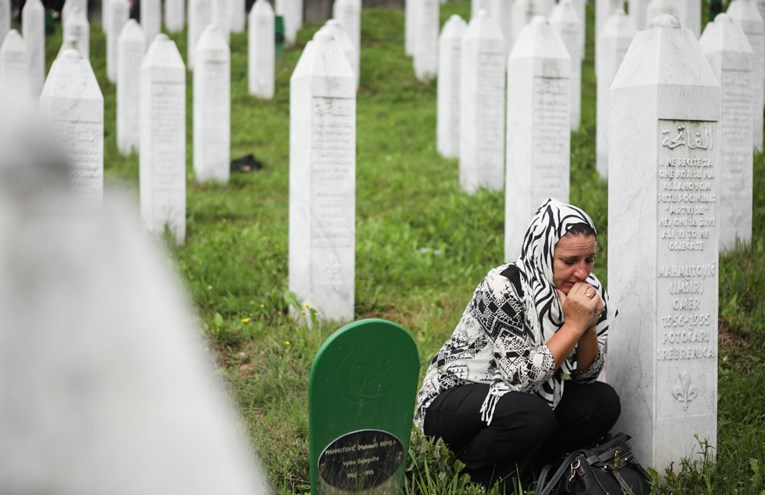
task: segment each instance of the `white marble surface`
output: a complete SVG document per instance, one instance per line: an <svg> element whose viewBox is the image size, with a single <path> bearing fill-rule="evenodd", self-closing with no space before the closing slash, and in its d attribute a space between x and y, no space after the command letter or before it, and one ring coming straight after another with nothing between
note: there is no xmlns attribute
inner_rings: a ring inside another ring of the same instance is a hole
<svg viewBox="0 0 765 495"><path fill-rule="evenodd" d="M677 0L651 0L648 5L646 11L646 20L649 25L655 17L665 13L676 17L683 27L687 27L683 24L684 18L684 9L682 3Z"/></svg>
<svg viewBox="0 0 765 495"><path fill-rule="evenodd" d="M164 5L164 24L167 31L171 33L182 32L186 24L186 6L184 0L165 0Z"/></svg>
<svg viewBox="0 0 765 495"><path fill-rule="evenodd" d="M490 0L488 10L491 16L498 25L505 39L506 51L506 55L508 55L512 49L513 43L515 38L513 33L514 23L513 17L514 13L514 4L512 1L500 0Z"/></svg>
<svg viewBox="0 0 765 495"><path fill-rule="evenodd" d="M109 25L106 31L107 45L107 55L106 59L107 73L107 78L112 82L117 82L117 46L118 40L123 28L129 17L129 5L127 0L107 0L108 6L111 12L108 18Z"/></svg>
<svg viewBox="0 0 765 495"><path fill-rule="evenodd" d="M39 104L41 113L53 127L65 152L71 167L70 175L72 186L77 195L99 203L103 196L103 172L104 168L103 151L104 117L104 103L102 94L95 76L88 60L74 50L66 50L57 57L55 65L49 73L40 96Z"/></svg>
<svg viewBox="0 0 765 495"><path fill-rule="evenodd" d="M531 20L535 14L535 10L533 0L515 0L513 3L513 45L517 40L522 30Z"/></svg>
<svg viewBox="0 0 765 495"><path fill-rule="evenodd" d="M692 30L698 39L701 33L701 15L702 13L701 0L682 0L680 3L680 7L682 18L680 21L683 26Z"/></svg>
<svg viewBox="0 0 765 495"><path fill-rule="evenodd" d="M405 0L405 30L404 34L405 40L405 54L408 56L414 56L415 39L415 35L414 31L416 23L416 10L417 4L422 0Z"/></svg>
<svg viewBox="0 0 765 495"><path fill-rule="evenodd" d="M213 9L212 0L189 0L188 9L189 18L188 18L187 41L187 57L186 62L189 68L193 70L194 54L197 41L208 24L212 23ZM147 44L152 41L147 37Z"/></svg>
<svg viewBox="0 0 765 495"><path fill-rule="evenodd" d="M161 5L161 0L140 0L140 22L148 43L151 43L154 39L161 31L162 18Z"/></svg>
<svg viewBox="0 0 765 495"><path fill-rule="evenodd" d="M228 183L230 171L231 117L231 67L229 46L220 30L214 24L207 27L198 41L196 51L195 70L193 76L194 89L193 96L193 133L194 145L193 166L197 183L208 182Z"/></svg>
<svg viewBox="0 0 765 495"><path fill-rule="evenodd" d="M701 47L721 86L720 151L719 180L719 246L722 252L735 248L736 238L748 244L752 237L753 171L753 143L751 110L752 104L752 77L753 53L744 33L728 14L718 14L714 22L707 24L700 40Z"/></svg>
<svg viewBox="0 0 765 495"><path fill-rule="evenodd" d="M596 138L596 167L600 177L604 180L608 178L609 134L610 116L608 95L611 84L636 33L636 28L631 18L626 15L623 10L618 10L607 19L598 38L596 52L597 59Z"/></svg>
<svg viewBox="0 0 765 495"><path fill-rule="evenodd" d="M274 12L268 0L257 0L250 11L248 19L249 26L248 35L248 83L249 93L261 99L270 99L274 97L275 79L274 22Z"/></svg>
<svg viewBox="0 0 765 495"><path fill-rule="evenodd" d="M646 29L648 23L647 14L647 8L650 0L629 0L628 4L629 8L628 12L638 31Z"/></svg>
<svg viewBox="0 0 765 495"><path fill-rule="evenodd" d="M212 0L212 11L213 23L224 37L227 44L229 43L230 37L231 11L231 0Z"/></svg>
<svg viewBox="0 0 765 495"><path fill-rule="evenodd" d="M67 21L67 17L70 11L77 7L84 13L87 19L88 13L88 4L87 0L66 0L61 10L61 22L63 26Z"/></svg>
<svg viewBox="0 0 765 495"><path fill-rule="evenodd" d="M358 88L359 76L358 68L356 64L358 64L357 53L352 42L338 20L334 19L328 19L325 23L321 30L325 32L331 36L339 46L353 70L356 81L357 88Z"/></svg>
<svg viewBox="0 0 765 495"><path fill-rule="evenodd" d="M581 68L584 54L581 50L582 42L584 35L583 26L573 4L572 0L560 0L549 17L550 23L560 36L569 54L571 62L570 80L571 86L570 96L571 130L575 131L579 129L581 117Z"/></svg>
<svg viewBox="0 0 765 495"><path fill-rule="evenodd" d="M470 22L464 34L461 49L459 175L461 188L469 194L474 194L480 188L491 190L502 190L504 186L505 72L506 63L504 38L498 26L485 10L481 10Z"/></svg>
<svg viewBox="0 0 765 495"><path fill-rule="evenodd" d="M467 27L465 22L459 15L452 15L445 24L439 39L439 56L437 86L437 150L444 157L454 159L459 157L459 129L461 47L462 39Z"/></svg>
<svg viewBox="0 0 765 495"><path fill-rule="evenodd" d="M507 75L507 165L505 189L505 231L504 254L506 261L518 259L524 234L535 211L544 200L551 197L564 202L569 202L570 129L570 57L562 40L546 18L537 16L522 31L508 60Z"/></svg>
<svg viewBox="0 0 765 495"><path fill-rule="evenodd" d="M230 32L237 33L244 32L246 21L246 4L245 0L230 0Z"/></svg>
<svg viewBox="0 0 765 495"><path fill-rule="evenodd" d="M72 41L85 59L89 59L89 42L90 26L85 14L79 7L72 7L65 21L63 21L63 39L65 44L68 41Z"/></svg>
<svg viewBox="0 0 765 495"><path fill-rule="evenodd" d="M139 111L140 79L140 69L145 51L146 43L142 29L136 20L130 18L123 28L119 36L117 50L118 54L117 81L116 97L117 101L117 147L121 154L126 155L139 150L140 140Z"/></svg>
<svg viewBox="0 0 765 495"><path fill-rule="evenodd" d="M3 41L0 45L0 91L9 96L17 98L29 98L31 95L29 84L29 54L23 38L15 29L11 29L6 35Z"/></svg>
<svg viewBox="0 0 765 495"><path fill-rule="evenodd" d="M727 13L741 28L746 35L754 56L752 69L753 87L753 103L752 107L753 119L753 141L756 151L763 151L763 92L765 72L765 59L765 36L763 20L753 0L733 0L728 8Z"/></svg>
<svg viewBox="0 0 765 495"><path fill-rule="evenodd" d="M33 95L38 96L44 83L46 66L45 63L45 41L44 8L41 0L27 0L22 11L22 32L29 56L29 80L30 90Z"/></svg>
<svg viewBox="0 0 765 495"><path fill-rule="evenodd" d="M284 27L286 44L291 45L295 43L298 32L303 25L303 0L275 0L275 13L284 17Z"/></svg>
<svg viewBox="0 0 765 495"><path fill-rule="evenodd" d="M321 319L349 321L354 315L355 257L356 127L356 91L353 71L337 43L327 33L319 32L305 48L291 77L290 90L289 287L301 302L317 310Z"/></svg>
<svg viewBox="0 0 765 495"><path fill-rule="evenodd" d="M186 219L186 128L185 124L186 108L186 70L175 43L164 34L158 34L149 46L140 68L140 111L139 182L141 213L144 225L148 231L160 235L168 228L178 245L185 243Z"/></svg>
<svg viewBox="0 0 765 495"><path fill-rule="evenodd" d="M599 36L607 20L615 11L624 9L624 0L595 0L595 12L596 38Z"/></svg>
<svg viewBox="0 0 765 495"><path fill-rule="evenodd" d="M421 81L426 82L432 79L437 75L439 26L440 26L439 14L440 6L438 0L420 0L418 7L419 11L416 16L417 21L415 29L416 38L413 64L414 63L415 76Z"/></svg>
<svg viewBox="0 0 765 495"><path fill-rule="evenodd" d="M620 313L609 332L607 363L609 380L621 397L622 414L614 430L630 432L635 455L643 464L662 472L673 463L677 470L682 458L699 459L699 441L708 441L715 456L717 421L717 336L718 292L717 206L719 147L720 86L692 31L680 28L679 22L669 15L653 20L654 28L638 32L612 84L610 99L611 114L620 116L612 121L610 143L621 152L609 154L609 204L608 287L612 302Z"/></svg>
<svg viewBox="0 0 765 495"><path fill-rule="evenodd" d="M0 0L0 45L4 39L6 34L10 31L11 27L11 9L10 0Z"/></svg>
<svg viewBox="0 0 765 495"><path fill-rule="evenodd" d="M335 0L333 7L333 18L338 21L351 42L354 49L354 54L355 60L350 61L356 75L357 89L360 81L360 70L361 30L361 16L362 4L361 0Z"/></svg>

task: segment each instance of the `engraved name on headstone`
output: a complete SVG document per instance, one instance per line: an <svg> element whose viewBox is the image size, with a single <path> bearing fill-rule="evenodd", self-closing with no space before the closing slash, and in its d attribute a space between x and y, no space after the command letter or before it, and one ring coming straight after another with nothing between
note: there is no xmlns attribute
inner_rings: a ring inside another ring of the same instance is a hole
<svg viewBox="0 0 765 495"><path fill-rule="evenodd" d="M443 157L455 159L459 157L459 130L461 46L463 36L467 27L465 21L457 15L452 15L445 24L440 36L439 45L439 55L437 87L437 150Z"/></svg>

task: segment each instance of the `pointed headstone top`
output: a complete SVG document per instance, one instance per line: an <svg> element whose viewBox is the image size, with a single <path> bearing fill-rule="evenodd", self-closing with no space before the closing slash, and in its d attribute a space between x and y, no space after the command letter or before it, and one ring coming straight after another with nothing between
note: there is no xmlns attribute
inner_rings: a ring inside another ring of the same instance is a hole
<svg viewBox="0 0 765 495"><path fill-rule="evenodd" d="M52 68L45 82L41 96L55 97L64 95L68 98L79 99L104 100L96 78L89 61L83 58L77 50L71 49L65 49L57 58L55 64L55 72Z"/></svg>
<svg viewBox="0 0 765 495"><path fill-rule="evenodd" d="M2 42L0 49L3 53L13 53L26 52L27 50L26 44L24 40L18 31L12 28L6 35L4 40Z"/></svg>
<svg viewBox="0 0 765 495"><path fill-rule="evenodd" d="M466 38L474 38L498 40L502 39L504 45L504 36L501 31L499 25L491 18L486 10L482 9L470 20L465 35Z"/></svg>
<svg viewBox="0 0 765 495"><path fill-rule="evenodd" d="M649 25L649 29L654 28L670 28L679 29L682 27L678 19L674 16L670 14L662 14L655 17L650 21Z"/></svg>
<svg viewBox="0 0 765 495"><path fill-rule="evenodd" d="M143 30L138 22L134 19L129 19L123 28L119 36L119 40L129 40L134 41L139 40L145 43L145 38Z"/></svg>
<svg viewBox="0 0 765 495"><path fill-rule="evenodd" d="M447 38L452 37L461 37L464 33L467 26L466 22L458 15L451 15L445 24L442 32L442 36Z"/></svg>
<svg viewBox="0 0 765 495"><path fill-rule="evenodd" d="M512 51L510 55L510 59L527 58L550 58L569 59L570 57L567 49L563 41L558 33L545 16L535 16L521 31Z"/></svg>
<svg viewBox="0 0 765 495"><path fill-rule="evenodd" d="M180 68L184 69L183 76L185 80L185 68L183 60L174 42L164 33L157 34L149 47L140 68L158 66L165 67Z"/></svg>
<svg viewBox="0 0 765 495"><path fill-rule="evenodd" d="M213 24L209 24L202 33L196 47L197 52L204 50L204 51L229 54L229 46L223 33L219 27Z"/></svg>
<svg viewBox="0 0 765 495"><path fill-rule="evenodd" d="M724 13L720 13L715 17L714 22L708 23L699 40L701 47L705 52L724 51L731 51L752 53L752 48L743 31L736 23L731 16Z"/></svg>
<svg viewBox="0 0 765 495"><path fill-rule="evenodd" d="M274 15L274 11L270 3L266 0L257 0L254 5L252 9L257 15Z"/></svg>

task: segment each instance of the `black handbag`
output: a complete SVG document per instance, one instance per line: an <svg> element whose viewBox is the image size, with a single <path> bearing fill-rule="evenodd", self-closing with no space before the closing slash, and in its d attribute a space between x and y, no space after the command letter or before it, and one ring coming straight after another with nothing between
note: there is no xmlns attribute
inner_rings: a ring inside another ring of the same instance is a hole
<svg viewBox="0 0 765 495"><path fill-rule="evenodd" d="M592 448L577 451L566 454L551 478L548 477L553 465L546 465L541 471L536 489L535 495L548 495L555 492L561 495L650 495L653 481L651 477L635 458L628 443L630 436L624 433L619 433L601 442Z"/></svg>

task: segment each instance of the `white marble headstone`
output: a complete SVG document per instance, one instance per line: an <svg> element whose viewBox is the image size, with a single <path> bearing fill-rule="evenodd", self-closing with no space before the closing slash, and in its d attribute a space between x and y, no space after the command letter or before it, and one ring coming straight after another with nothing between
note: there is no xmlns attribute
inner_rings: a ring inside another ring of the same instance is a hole
<svg viewBox="0 0 765 495"><path fill-rule="evenodd" d="M74 50L66 50L58 56L48 75L41 93L39 102L41 114L51 123L71 164L71 171L70 175L73 189L80 196L99 203L103 196L103 173L104 169L103 150L104 120L104 104L103 97L94 73L88 60Z"/></svg>
<svg viewBox="0 0 765 495"><path fill-rule="evenodd" d="M213 23L224 37L227 44L229 43L230 37L231 9L231 0L212 0Z"/></svg>
<svg viewBox="0 0 765 495"><path fill-rule="evenodd" d="M186 24L186 9L185 0L165 0L164 5L164 24L167 31L171 33L182 32Z"/></svg>
<svg viewBox="0 0 765 495"><path fill-rule="evenodd" d="M290 186L289 241L289 287L301 301L316 309L321 318L331 320L351 320L354 315L355 257L356 107L355 77L350 65L337 44L328 34L319 31L306 46L291 77L290 86Z"/></svg>
<svg viewBox="0 0 765 495"><path fill-rule="evenodd" d="M0 0L0 45L4 39L6 34L10 31L11 27L11 9L10 0Z"/></svg>
<svg viewBox="0 0 765 495"><path fill-rule="evenodd" d="M596 20L595 24L596 28L595 34L596 40L599 35L608 18L617 10L623 10L624 0L595 0L595 16Z"/></svg>
<svg viewBox="0 0 765 495"><path fill-rule="evenodd" d="M682 0L680 7L681 13L683 17L680 21L682 26L691 29L698 38L701 33L701 0Z"/></svg>
<svg viewBox="0 0 765 495"><path fill-rule="evenodd" d="M571 62L571 70L570 75L571 89L570 93L571 101L570 107L571 115L571 130L575 131L579 129L581 117L581 68L584 55L581 49L584 34L582 25L571 0L560 0L551 14L549 20L553 28L557 31L568 51Z"/></svg>
<svg viewBox="0 0 765 495"><path fill-rule="evenodd" d="M117 68L118 64L117 59L118 53L117 46L118 40L123 28L129 17L129 7L128 0L107 0L108 7L111 11L109 18L109 26L106 32L107 42L107 55L106 59L107 73L107 78L112 82L117 82Z"/></svg>
<svg viewBox="0 0 765 495"><path fill-rule="evenodd" d="M508 60L507 117L507 167L505 191L505 260L514 260L518 258L524 234L537 207L547 198L551 197L564 202L569 202L570 138L570 57L562 39L544 17L537 16L522 31Z"/></svg>
<svg viewBox="0 0 765 495"><path fill-rule="evenodd" d="M739 25L746 35L753 53L752 77L753 83L752 104L753 122L753 138L754 148L758 151L763 151L763 90L765 73L764 68L765 44L763 19L760 15L753 0L733 0L728 7L727 14Z"/></svg>
<svg viewBox="0 0 765 495"><path fill-rule="evenodd" d="M275 11L277 15L283 16L284 22L285 40L287 45L291 45L295 43L298 32L303 25L303 0L275 0Z"/></svg>
<svg viewBox="0 0 765 495"><path fill-rule="evenodd" d="M179 245L185 243L186 217L186 154L185 117L186 113L185 84L186 70L175 43L164 34L159 34L149 46L140 69L140 110L139 183L142 219L147 231L161 235L167 227Z"/></svg>
<svg viewBox="0 0 765 495"><path fill-rule="evenodd" d="M485 10L481 10L469 23L462 40L460 66L461 77L460 86L459 175L461 188L469 194L473 194L480 188L491 190L502 190L504 186L505 96L505 73L506 63L504 38L498 26Z"/></svg>
<svg viewBox="0 0 765 495"><path fill-rule="evenodd" d="M248 36L248 81L249 93L261 99L270 99L274 97L275 81L275 52L274 29L274 12L268 0L257 0L251 9L248 18L249 29Z"/></svg>
<svg viewBox="0 0 765 495"><path fill-rule="evenodd" d="M151 43L154 39L161 31L161 26L162 22L161 15L161 0L140 0L140 22L148 43Z"/></svg>
<svg viewBox="0 0 765 495"><path fill-rule="evenodd" d="M202 34L197 45L194 75L193 105L194 109L194 155L193 160L196 182L211 182L228 183L230 167L231 118L230 89L230 53L228 43L216 25L209 25Z"/></svg>
<svg viewBox="0 0 765 495"><path fill-rule="evenodd" d="M750 243L752 236L753 173L753 143L751 110L752 104L752 78L753 52L741 28L726 14L718 14L714 22L708 23L700 39L700 45L721 86L720 151L719 180L719 246L721 251L733 250L737 238L745 243Z"/></svg>
<svg viewBox="0 0 765 495"><path fill-rule="evenodd" d="M668 14L676 17L683 27L686 27L681 23L684 19L684 9L682 3L677 0L651 0L646 10L646 17L648 22L649 22L656 17L663 14Z"/></svg>
<svg viewBox="0 0 765 495"><path fill-rule="evenodd" d="M508 56L512 48L515 36L513 31L514 27L514 21L513 17L514 11L514 5L512 1L502 0L490 0L488 8L490 15L498 25L505 39L506 45L506 53Z"/></svg>
<svg viewBox="0 0 765 495"><path fill-rule="evenodd" d="M38 96L44 83L45 75L45 12L41 0L26 0L22 13L22 32L29 56L29 82L31 93Z"/></svg>
<svg viewBox="0 0 765 495"><path fill-rule="evenodd" d="M338 20L334 19L329 19L321 29L330 35L339 45L342 51L345 55L354 72L356 79L357 89L358 87L359 77L358 68L355 64L358 62L356 50L354 47L352 42Z"/></svg>
<svg viewBox="0 0 765 495"><path fill-rule="evenodd" d="M612 84L610 96L611 114L620 116L612 121L610 140L613 149L620 151L609 155L608 287L612 302L620 313L610 329L607 360L608 379L621 398L621 416L614 429L631 432L634 456L660 472L686 458L693 462L702 458L701 442L709 442L712 459L716 452L717 425L718 231L718 207L720 86L692 31L680 27L679 21L668 14L651 20L651 29L638 32Z"/></svg>
<svg viewBox="0 0 765 495"><path fill-rule="evenodd" d="M75 43L77 48L85 59L89 59L89 36L90 26L86 17L85 12L78 7L72 7L63 23L63 35L64 41L71 40Z"/></svg>
<svg viewBox="0 0 765 495"><path fill-rule="evenodd" d="M29 82L29 55L25 41L19 33L15 29L11 29L6 35L0 46L0 92L18 98L26 98L31 97Z"/></svg>
<svg viewBox="0 0 765 495"><path fill-rule="evenodd" d="M467 25L460 16L452 15L445 24L439 39L439 55L437 89L437 150L443 157L455 159L459 157L459 129L460 92L461 44Z"/></svg>
<svg viewBox="0 0 765 495"><path fill-rule="evenodd" d="M103 0L100 2L101 18L101 29L108 38L110 23L109 18L111 14L110 0Z"/></svg>
<svg viewBox="0 0 765 495"><path fill-rule="evenodd" d="M356 74L357 80L357 89L360 81L360 61L361 39L361 16L362 4L361 0L335 0L333 7L333 18L338 21L351 42L354 49L354 54L355 60L352 61L352 66Z"/></svg>
<svg viewBox="0 0 765 495"><path fill-rule="evenodd" d="M597 40L597 95L596 108L597 112L596 125L596 167L600 177L604 180L608 178L610 117L608 93L612 82L618 70L637 31L631 18L626 15L623 10L618 10L607 19Z"/></svg>
<svg viewBox="0 0 765 495"><path fill-rule="evenodd" d="M140 92L140 69L145 51L146 42L141 26L133 19L129 19L123 28L118 40L117 50L118 54L117 83L117 143L118 149L124 156L139 150L140 136L139 114L140 110L139 98Z"/></svg>
<svg viewBox="0 0 765 495"><path fill-rule="evenodd" d="M84 14L87 20L88 16L88 0L65 0L64 4L61 10L61 23L63 26L67 22L67 18L69 14L75 7L80 9Z"/></svg>
<svg viewBox="0 0 765 495"><path fill-rule="evenodd" d="M579 20L582 26L582 32L586 33L587 18L586 13L586 8L587 0L573 0L573 4ZM581 41L581 46L580 51L583 55L583 60L585 57L586 50L585 45L585 41L586 36L583 34Z"/></svg>
<svg viewBox="0 0 765 495"><path fill-rule="evenodd" d="M187 61L189 68L193 68L194 56L197 41L208 24L212 23L213 9L213 0L189 0L189 13L187 37Z"/></svg>
<svg viewBox="0 0 765 495"><path fill-rule="evenodd" d="M414 56L415 40L415 31L417 7L421 0L405 0L405 30L404 34L405 42L405 54L409 56Z"/></svg>
<svg viewBox="0 0 765 495"><path fill-rule="evenodd" d="M67 187L67 174L49 140L42 140L40 122L18 125L26 113L17 113L11 123L0 113L0 248L0 342L0 456L7 461L0 464L0 493L49 493L85 495L154 493L251 495L273 493L223 381L216 375L213 359L194 315L195 311L165 253L142 232L133 202L109 193L101 208L94 208Z"/></svg>
<svg viewBox="0 0 765 495"><path fill-rule="evenodd" d="M240 33L244 31L246 22L246 0L230 0L231 15L230 16L230 32L236 33Z"/></svg>
<svg viewBox="0 0 765 495"><path fill-rule="evenodd" d="M515 0L513 4L513 45L518 38L522 30L530 21L536 15L533 0Z"/></svg>
<svg viewBox="0 0 765 495"><path fill-rule="evenodd" d="M416 35L414 58L414 68L416 77L421 81L429 81L437 75L439 26L440 25L439 16L440 5L437 0L419 0L418 7L419 11L416 16L417 22L415 29L415 37Z"/></svg>
<svg viewBox="0 0 765 495"><path fill-rule="evenodd" d="M642 30L646 29L648 21L647 16L647 8L650 0L629 0L628 4L629 8L628 12L635 25L637 30Z"/></svg>

